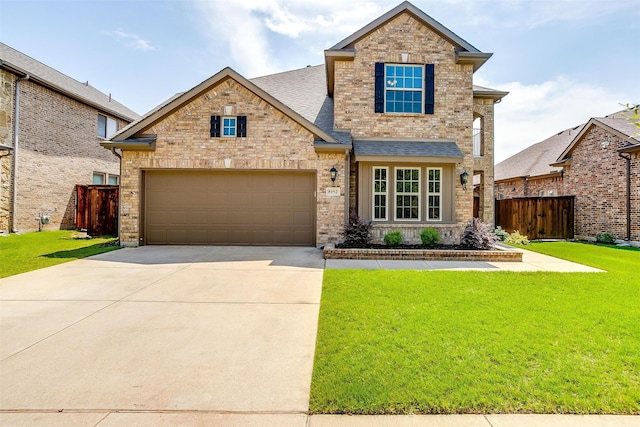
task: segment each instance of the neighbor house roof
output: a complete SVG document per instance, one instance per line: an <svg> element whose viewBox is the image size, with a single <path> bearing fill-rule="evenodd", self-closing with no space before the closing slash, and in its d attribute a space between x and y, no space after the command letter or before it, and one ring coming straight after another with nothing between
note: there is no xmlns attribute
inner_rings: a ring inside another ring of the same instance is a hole
<svg viewBox="0 0 640 427"><path fill-rule="evenodd" d="M408 13L428 28L453 45L456 51L456 62L464 64L472 64L475 72L494 54L482 52L408 1L405 1L399 5L325 51L325 59L327 79L327 86L329 95L333 94L334 83L333 79L335 60L353 60L355 56L354 45L360 40L403 13Z"/></svg>
<svg viewBox="0 0 640 427"><path fill-rule="evenodd" d="M307 115L308 119L254 83L248 80L231 68L227 67L188 91L177 94L146 114L142 118L119 131L106 142L100 144L106 148L127 148L141 139L135 137L137 133L163 119L205 92L214 86L228 79L233 80L264 100L309 131L317 138L325 142L322 149L327 150L334 146L339 150L345 149L343 145L331 135L311 121L318 105L314 102L310 102L306 109L298 105ZM143 137L148 135L139 135Z"/></svg>
<svg viewBox="0 0 640 427"><path fill-rule="evenodd" d="M494 177L495 181L505 180L520 177L527 177L542 176L561 172L563 168L555 166L550 166L566 148L580 131L584 125L580 125L562 131L554 135L519 152L496 165L494 171Z"/></svg>
<svg viewBox="0 0 640 427"><path fill-rule="evenodd" d="M570 160L571 154L584 135L593 127L599 127L613 134L626 141L631 146L640 143L640 137L639 130L632 122L630 118L630 114L631 109L627 109L604 117L596 118L591 118L582 129L559 156L557 157L555 165L560 165Z"/></svg>
<svg viewBox="0 0 640 427"><path fill-rule="evenodd" d="M22 77L26 77L50 89L111 115L125 120L129 122L141 117L138 114L116 101L112 98L86 83L82 83L34 59L0 42L0 68Z"/></svg>

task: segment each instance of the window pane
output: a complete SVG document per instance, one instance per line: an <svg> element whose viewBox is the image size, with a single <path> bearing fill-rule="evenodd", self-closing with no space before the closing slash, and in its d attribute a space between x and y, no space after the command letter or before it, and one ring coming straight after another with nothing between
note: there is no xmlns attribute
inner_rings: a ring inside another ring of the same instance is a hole
<svg viewBox="0 0 640 427"><path fill-rule="evenodd" d="M109 175L108 178L108 184L111 185L117 185L118 183L118 178L120 177L113 175Z"/></svg>
<svg viewBox="0 0 640 427"><path fill-rule="evenodd" d="M93 175L92 184L97 185L101 185L105 183L105 175L101 173L94 173Z"/></svg>
<svg viewBox="0 0 640 427"><path fill-rule="evenodd" d="M98 123L97 136L105 138L107 134L107 119L106 117L102 115L98 115Z"/></svg>
<svg viewBox="0 0 640 427"><path fill-rule="evenodd" d="M114 119L108 118L107 117L106 128L106 137L110 137L116 133L117 131L117 123Z"/></svg>

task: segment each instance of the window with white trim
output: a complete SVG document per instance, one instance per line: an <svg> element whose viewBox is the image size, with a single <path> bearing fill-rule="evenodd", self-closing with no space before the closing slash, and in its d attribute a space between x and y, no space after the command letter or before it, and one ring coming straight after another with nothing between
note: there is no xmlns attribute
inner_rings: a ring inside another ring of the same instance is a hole
<svg viewBox="0 0 640 427"><path fill-rule="evenodd" d="M387 214L387 197L388 171L388 167L373 167L373 219L386 221L388 219Z"/></svg>
<svg viewBox="0 0 640 427"><path fill-rule="evenodd" d="M418 221L420 218L420 168L395 168L396 197L395 210L395 220L401 220Z"/></svg>
<svg viewBox="0 0 640 427"><path fill-rule="evenodd" d="M427 168L427 221L442 221L442 168Z"/></svg>
<svg viewBox="0 0 640 427"><path fill-rule="evenodd" d="M222 136L225 137L235 137L236 135L236 117L223 117L222 120L223 121L222 125L222 132L223 130Z"/></svg>
<svg viewBox="0 0 640 427"><path fill-rule="evenodd" d="M110 174L103 172L93 172L92 181L92 185L106 185L104 184L113 185L119 185L119 176L117 175Z"/></svg>
<svg viewBox="0 0 640 427"><path fill-rule="evenodd" d="M402 113L422 113L423 109L423 67L419 65L391 65L385 65L385 112Z"/></svg>

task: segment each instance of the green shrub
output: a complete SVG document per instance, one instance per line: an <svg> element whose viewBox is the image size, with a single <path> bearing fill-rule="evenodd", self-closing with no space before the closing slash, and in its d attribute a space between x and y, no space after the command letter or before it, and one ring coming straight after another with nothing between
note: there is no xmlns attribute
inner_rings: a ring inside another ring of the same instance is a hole
<svg viewBox="0 0 640 427"><path fill-rule="evenodd" d="M606 232L596 236L596 241L597 243L606 244L615 244L614 237L611 233Z"/></svg>
<svg viewBox="0 0 640 427"><path fill-rule="evenodd" d="M430 227L421 230L420 235L421 240L423 245L430 247L435 247L440 241L440 237L438 231L434 227Z"/></svg>
<svg viewBox="0 0 640 427"><path fill-rule="evenodd" d="M505 240L509 235L509 233L505 230L500 227L502 226L499 226L493 230L493 233L497 236L500 241L505 241Z"/></svg>
<svg viewBox="0 0 640 427"><path fill-rule="evenodd" d="M362 220L355 212L350 212L349 221L344 227L342 234L344 238L343 246L358 248L363 248L369 246L372 236L372 226L371 222Z"/></svg>
<svg viewBox="0 0 640 427"><path fill-rule="evenodd" d="M488 224L484 223L477 218L471 218L461 237L461 246L467 248L481 250L489 250L494 248L498 238L491 230Z"/></svg>
<svg viewBox="0 0 640 427"><path fill-rule="evenodd" d="M401 231L397 230L397 231L390 232L386 234L385 233L384 240L385 244L389 246L397 246L403 243L403 237Z"/></svg>
<svg viewBox="0 0 640 427"><path fill-rule="evenodd" d="M505 243L509 244L522 245L526 245L530 244L530 242L528 238L528 236L521 235L519 231L515 230L513 233L509 234L507 238L505 239Z"/></svg>

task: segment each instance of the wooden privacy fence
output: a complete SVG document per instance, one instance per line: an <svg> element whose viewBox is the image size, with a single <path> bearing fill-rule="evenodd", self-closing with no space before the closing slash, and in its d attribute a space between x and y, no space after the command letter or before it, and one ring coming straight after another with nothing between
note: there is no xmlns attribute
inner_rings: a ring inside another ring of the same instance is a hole
<svg viewBox="0 0 640 427"><path fill-rule="evenodd" d="M530 239L570 239L574 237L574 196L562 196L558 197L531 197L496 200L495 208L496 216L496 224L509 232L516 230Z"/></svg>
<svg viewBox="0 0 640 427"><path fill-rule="evenodd" d="M118 236L118 212L119 186L115 185L76 185L76 221L75 226L79 229L86 229L89 236Z"/></svg>

